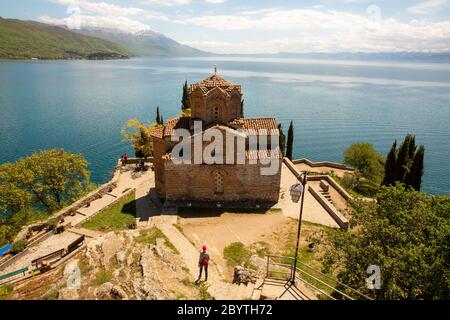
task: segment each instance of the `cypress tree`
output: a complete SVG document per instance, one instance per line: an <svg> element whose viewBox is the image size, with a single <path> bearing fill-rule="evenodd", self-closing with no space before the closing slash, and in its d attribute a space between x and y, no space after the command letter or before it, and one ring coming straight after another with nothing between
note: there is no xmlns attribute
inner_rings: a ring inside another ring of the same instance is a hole
<svg viewBox="0 0 450 320"><path fill-rule="evenodd" d="M291 120L290 125L288 131L287 145L286 150L286 157L291 160L292 160L293 156L293 146L294 134L293 123Z"/></svg>
<svg viewBox="0 0 450 320"><path fill-rule="evenodd" d="M411 167L409 171L409 174L405 180L405 184L412 186L416 191L420 191L422 182L422 178L424 171L424 157L425 149L423 145L421 145L417 150L415 153L413 158Z"/></svg>
<svg viewBox="0 0 450 320"><path fill-rule="evenodd" d="M408 173L410 165L409 161L411 152L410 148L414 145L415 145L414 138L412 135L408 134L399 148L397 156L397 166L396 164L397 170L396 168L397 174L397 180L401 182L404 182L405 178ZM413 155L414 153L415 149L412 153Z"/></svg>
<svg viewBox="0 0 450 320"><path fill-rule="evenodd" d="M241 102L241 107L240 118L244 118L244 98Z"/></svg>
<svg viewBox="0 0 450 320"><path fill-rule="evenodd" d="M385 165L385 175L383 180L382 185L388 186L390 185L394 185L394 182L398 180L397 173L397 141L395 141L390 150L387 157Z"/></svg>
<svg viewBox="0 0 450 320"><path fill-rule="evenodd" d="M187 109L191 108L191 106L188 91L188 85L187 80L186 80L183 87L182 103L182 109L183 111Z"/></svg>
<svg viewBox="0 0 450 320"><path fill-rule="evenodd" d="M385 165L385 176L382 183L384 185L393 185L398 181L414 188L415 190L420 191L424 169L424 155L425 149L422 144L418 149L415 140L415 135L407 134L403 142L397 151L396 145L396 141L393 145L387 157Z"/></svg>
<svg viewBox="0 0 450 320"><path fill-rule="evenodd" d="M157 126L158 125L162 124L161 123L161 118L159 108L159 106L157 106L156 119Z"/></svg>
<svg viewBox="0 0 450 320"><path fill-rule="evenodd" d="M160 116L160 125L164 125L164 121L163 116Z"/></svg>
<svg viewBox="0 0 450 320"><path fill-rule="evenodd" d="M283 131L282 126L281 124L278 124L279 136L279 145L282 155L284 156L286 152L286 137Z"/></svg>

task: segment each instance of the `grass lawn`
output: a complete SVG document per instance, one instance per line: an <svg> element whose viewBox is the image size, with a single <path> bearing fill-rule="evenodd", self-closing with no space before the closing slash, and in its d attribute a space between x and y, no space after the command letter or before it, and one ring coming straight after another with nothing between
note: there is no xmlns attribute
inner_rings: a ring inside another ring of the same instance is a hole
<svg viewBox="0 0 450 320"><path fill-rule="evenodd" d="M127 195L121 198L111 205L105 208L98 213L92 218L82 224L82 227L88 229L92 230L109 231L124 230L129 229L131 225L135 223L136 213L135 196L135 192L132 192Z"/></svg>
<svg viewBox="0 0 450 320"><path fill-rule="evenodd" d="M160 238L164 239L165 243L165 244L168 248L172 250L173 253L178 254L179 254L179 252L176 248L169 240L160 229L154 227L149 230L142 230L140 231L140 235L134 239L135 242L140 243L152 245L156 245L156 239Z"/></svg>
<svg viewBox="0 0 450 320"><path fill-rule="evenodd" d="M251 267L249 260L252 254L252 253L243 243L239 242L235 242L225 247L223 251L223 255L228 264L232 267L239 266L247 267Z"/></svg>

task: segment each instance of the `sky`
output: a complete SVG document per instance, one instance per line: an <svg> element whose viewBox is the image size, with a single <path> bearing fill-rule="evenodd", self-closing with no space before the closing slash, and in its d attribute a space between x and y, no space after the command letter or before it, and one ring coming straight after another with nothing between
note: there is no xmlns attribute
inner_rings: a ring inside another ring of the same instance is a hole
<svg viewBox="0 0 450 320"><path fill-rule="evenodd" d="M71 28L96 27L113 27L129 32L137 32L145 30L157 31L179 42L207 51L220 53L331 52L393 52L404 51L427 52L450 52L450 0L286 0L282 1L260 0L248 0L244 1L232 0L0 0L0 16L4 18L13 18L38 21L55 24L63 24Z"/></svg>

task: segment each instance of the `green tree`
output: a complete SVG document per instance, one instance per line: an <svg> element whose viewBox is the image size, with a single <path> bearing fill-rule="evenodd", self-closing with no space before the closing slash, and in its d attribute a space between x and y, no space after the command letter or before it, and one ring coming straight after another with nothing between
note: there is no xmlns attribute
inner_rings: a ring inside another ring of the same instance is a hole
<svg viewBox="0 0 450 320"><path fill-rule="evenodd" d="M412 159L411 154L414 155L415 147L416 149L415 143L415 139L412 135L408 134L405 138L403 143L400 146L397 155L397 173L399 181L404 182L405 179L411 165Z"/></svg>
<svg viewBox="0 0 450 320"><path fill-rule="evenodd" d="M160 113L159 106L157 106L156 117L156 122L159 126L161 123L161 118Z"/></svg>
<svg viewBox="0 0 450 320"><path fill-rule="evenodd" d="M184 84L183 89L182 102L181 100L182 106L182 111L186 110L191 108L191 105L189 97L189 89L187 81L187 79Z"/></svg>
<svg viewBox="0 0 450 320"><path fill-rule="evenodd" d="M444 196L431 196L408 188L398 182L395 186L382 186L375 202L370 202L359 200L352 204L353 210L353 216L350 222L352 228L346 232L330 233L331 247L325 255L326 262L325 266L329 269L334 266L334 270L339 270L338 277L341 281L379 299L450 299L450 197ZM369 292L366 287L365 281L367 277L366 270L369 265L378 265L381 269L381 289Z"/></svg>
<svg viewBox="0 0 450 320"><path fill-rule="evenodd" d="M385 167L384 178L382 184L385 185L394 185L396 181L412 186L415 190L419 191L421 187L421 181L424 170L424 157L425 149L423 145L417 147L414 136L412 135L408 134L398 149L397 150L395 142L388 155L388 160Z"/></svg>
<svg viewBox="0 0 450 320"><path fill-rule="evenodd" d="M153 155L153 143L151 137L151 132L159 126L155 122L154 124L146 125L142 123L136 119L130 119L125 126L121 128L121 133L124 140L131 144L135 151L137 157L144 158L149 157Z"/></svg>
<svg viewBox="0 0 450 320"><path fill-rule="evenodd" d="M353 143L349 148L345 150L344 155L344 163L353 167L359 173L364 177L370 180L375 182L381 180L383 169L383 158L373 146L372 144L366 143Z"/></svg>
<svg viewBox="0 0 450 320"><path fill-rule="evenodd" d="M293 123L291 120L290 125L288 131L287 145L286 148L286 157L291 160L292 160L293 156L293 151L294 133Z"/></svg>
<svg viewBox="0 0 450 320"><path fill-rule="evenodd" d="M414 155L412 162L412 164L409 170L409 173L405 180L405 184L409 185L415 189L415 190L419 191L421 190L422 178L424 171L424 157L425 149L423 145L421 145L417 150Z"/></svg>
<svg viewBox="0 0 450 320"><path fill-rule="evenodd" d="M160 124L158 125L163 126L164 126L164 120L162 114L160 117Z"/></svg>
<svg viewBox="0 0 450 320"><path fill-rule="evenodd" d="M16 163L7 163L0 165L0 244L9 243L22 226L44 216L46 212L51 213L72 202L91 189L90 174L87 168L88 164L82 155L69 153L59 149L52 149L34 153L30 156L19 159Z"/></svg>
<svg viewBox="0 0 450 320"><path fill-rule="evenodd" d="M88 190L90 186L90 173L88 169L88 163L81 154L75 154L69 153L61 149L51 149L40 152L36 152L29 156L18 161L16 165L23 175L17 180L21 183L20 187L30 191L37 195L44 205L45 201L50 204L49 209L53 210L62 208L62 206L69 203Z"/></svg>
<svg viewBox="0 0 450 320"><path fill-rule="evenodd" d="M14 163L8 163L0 165L0 216L5 216L9 217L22 210L28 209L31 205L33 196L30 192L19 187L17 183L17 176L20 175Z"/></svg>
<svg viewBox="0 0 450 320"><path fill-rule="evenodd" d="M2 247L7 244L11 242L13 240L14 236L18 230L18 229L11 225L9 219L0 215L0 247Z"/></svg>
<svg viewBox="0 0 450 320"><path fill-rule="evenodd" d="M244 98L241 102L241 103L240 118L244 118Z"/></svg>
<svg viewBox="0 0 450 320"><path fill-rule="evenodd" d="M385 173L382 185L392 185L398 180L397 167L397 141L395 141L390 150L387 157L385 164Z"/></svg>
<svg viewBox="0 0 450 320"><path fill-rule="evenodd" d="M282 128L282 124L278 124L279 136L279 143L280 149L282 154L285 155L286 151L286 137L284 133Z"/></svg>

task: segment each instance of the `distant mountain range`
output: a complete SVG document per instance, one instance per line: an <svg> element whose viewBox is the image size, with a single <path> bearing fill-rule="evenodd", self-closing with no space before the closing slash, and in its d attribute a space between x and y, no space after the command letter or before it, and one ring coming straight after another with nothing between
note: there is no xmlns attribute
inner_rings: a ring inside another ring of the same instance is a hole
<svg viewBox="0 0 450 320"><path fill-rule="evenodd" d="M128 49L133 56L150 57L180 57L203 56L207 56L212 54L178 43L174 40L167 37L160 33L149 30L136 33L129 33L113 29L91 28L87 28L76 31L84 35L96 37L108 40L119 44Z"/></svg>
<svg viewBox="0 0 450 320"><path fill-rule="evenodd" d="M133 33L126 32L114 29L96 28L85 28L81 30L70 30L62 26L55 26L32 21L24 21L13 19L4 19L0 17L0 59L113 59L133 57L182 57L205 56L220 56L217 54L205 52L179 43L160 33L150 30ZM357 52L327 53L282 53L271 54L221 54L221 56L240 57L262 57L320 59L404 61L450 62L450 53L394 52L373 53Z"/></svg>
<svg viewBox="0 0 450 320"><path fill-rule="evenodd" d="M32 21L24 21L12 19L4 19L0 17L0 59L103 59L111 59L128 58L130 54L126 48L120 45L107 40L87 36L77 33L72 32L66 29Z"/></svg>
<svg viewBox="0 0 450 320"><path fill-rule="evenodd" d="M55 26L33 21L24 21L13 19L4 19L0 17L0 59L106 59L127 58L131 56L150 57L179 57L206 56L211 54L179 43L159 33L149 30L136 33L129 33L114 29L88 28L80 30L70 30L63 26Z"/></svg>
<svg viewBox="0 0 450 320"><path fill-rule="evenodd" d="M450 52L435 53L431 52L382 52L378 53L358 52L349 52L327 53L282 53L266 54L251 54L250 56L269 58L296 58L313 59L358 60L383 61L417 61L440 62L450 62ZM230 56L243 56L238 54Z"/></svg>

